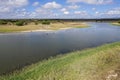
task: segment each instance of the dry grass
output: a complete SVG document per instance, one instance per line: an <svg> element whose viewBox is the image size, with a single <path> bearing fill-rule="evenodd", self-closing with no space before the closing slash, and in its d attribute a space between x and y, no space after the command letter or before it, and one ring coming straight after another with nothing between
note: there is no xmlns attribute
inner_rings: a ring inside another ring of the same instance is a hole
<svg viewBox="0 0 120 80"><path fill-rule="evenodd" d="M67 22L63 23L52 23L49 25L44 25L40 24L36 25L34 24L30 24L23 26L9 25L0 25L0 32L14 32L27 31L41 30L58 30L62 28L75 28L79 27L80 28L87 27L88 25L84 23L77 23L77 25L74 21L73 23L71 22Z"/></svg>
<svg viewBox="0 0 120 80"><path fill-rule="evenodd" d="M112 23L112 25L120 26L120 23L116 22Z"/></svg>

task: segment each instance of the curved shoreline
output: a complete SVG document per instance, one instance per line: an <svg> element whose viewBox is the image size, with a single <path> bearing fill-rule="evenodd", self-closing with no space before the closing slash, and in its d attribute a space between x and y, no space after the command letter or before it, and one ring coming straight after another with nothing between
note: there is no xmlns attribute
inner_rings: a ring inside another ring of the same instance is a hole
<svg viewBox="0 0 120 80"><path fill-rule="evenodd" d="M39 24L39 25L30 24L22 26L10 25L0 25L0 33L13 33L16 32L14 33L19 32L31 32L46 31L52 31L63 30L73 28L85 28L89 26L87 23L79 23L73 22L69 22L67 23L52 23L49 25L43 25Z"/></svg>
<svg viewBox="0 0 120 80"><path fill-rule="evenodd" d="M54 32L60 30L65 30L72 29L72 27L68 27L70 28L61 28L57 30L54 30L50 29L52 30L48 29L43 29L31 30L19 31L7 32L0 32L0 35L3 34L16 33L23 33L36 32ZM73 28L74 28L74 27L73 26Z"/></svg>
<svg viewBox="0 0 120 80"><path fill-rule="evenodd" d="M44 30L46 29L40 29L36 30L32 30L22 31L19 32L40 32L43 31L41 32L45 31L43 32L52 31L56 31L56 30L52 30L48 29ZM67 27L69 28L61 28L57 30L62 30L72 29L72 27Z"/></svg>

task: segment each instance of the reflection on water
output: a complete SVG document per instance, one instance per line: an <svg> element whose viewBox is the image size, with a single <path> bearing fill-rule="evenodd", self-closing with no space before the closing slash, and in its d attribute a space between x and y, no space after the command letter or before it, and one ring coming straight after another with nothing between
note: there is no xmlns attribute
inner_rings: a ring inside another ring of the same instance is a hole
<svg viewBox="0 0 120 80"><path fill-rule="evenodd" d="M109 25L111 24L105 23L88 23L92 26L88 28L75 29L63 30L52 32L38 32L20 33L1 34L0 35L0 73L7 72L5 71L10 71L13 69L17 68L21 66L35 62L51 56L54 56L61 53L65 53L70 51L77 50L90 47L93 47L107 43L116 42L116 41L120 41L120 27Z"/></svg>

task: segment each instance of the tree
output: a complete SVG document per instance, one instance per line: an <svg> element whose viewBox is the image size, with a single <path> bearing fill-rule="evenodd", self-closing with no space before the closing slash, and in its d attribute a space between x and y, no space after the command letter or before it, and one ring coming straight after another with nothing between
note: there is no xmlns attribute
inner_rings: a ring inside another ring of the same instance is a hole
<svg viewBox="0 0 120 80"><path fill-rule="evenodd" d="M7 21L3 20L0 20L0 25L4 25L7 24Z"/></svg>
<svg viewBox="0 0 120 80"><path fill-rule="evenodd" d="M17 21L14 23L18 26L23 26L24 25L24 21Z"/></svg>
<svg viewBox="0 0 120 80"><path fill-rule="evenodd" d="M42 24L46 25L50 25L50 21L45 20L41 22L43 23Z"/></svg>

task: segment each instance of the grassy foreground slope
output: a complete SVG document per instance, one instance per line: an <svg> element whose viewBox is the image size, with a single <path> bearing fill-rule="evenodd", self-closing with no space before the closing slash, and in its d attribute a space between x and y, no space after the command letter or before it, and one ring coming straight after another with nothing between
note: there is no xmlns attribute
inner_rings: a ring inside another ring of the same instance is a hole
<svg viewBox="0 0 120 80"><path fill-rule="evenodd" d="M58 57L51 58L47 60L45 60L41 62L39 62L30 66L28 66L21 70L22 71L17 71L9 75L3 76L0 77L0 80L120 80L120 42L116 42L118 43L114 43L105 45L95 48L85 50L81 51L72 52L68 54L62 55L56 56Z"/></svg>

